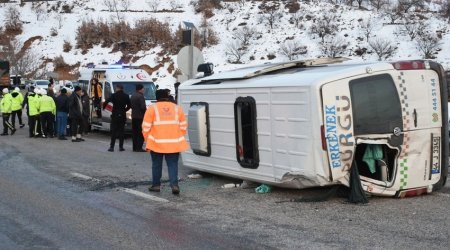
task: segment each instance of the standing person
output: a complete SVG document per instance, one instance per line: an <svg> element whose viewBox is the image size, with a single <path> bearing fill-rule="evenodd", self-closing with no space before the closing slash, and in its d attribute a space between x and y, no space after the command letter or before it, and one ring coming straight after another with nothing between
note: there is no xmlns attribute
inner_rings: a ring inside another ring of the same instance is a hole
<svg viewBox="0 0 450 250"><path fill-rule="evenodd" d="M132 129L133 151L136 152L147 152L142 148L144 140L142 134L142 123L143 119L146 109L146 105L144 95L143 95L145 90L142 84L138 84L136 87L136 92L132 95L130 100L131 104L132 114Z"/></svg>
<svg viewBox="0 0 450 250"><path fill-rule="evenodd" d="M126 151L123 147L124 141L124 129L126 121L126 113L130 108L130 99L128 95L123 91L123 87L120 83L116 87L116 93L112 94L110 98L105 101L103 105L104 110L109 102L113 104L111 119L111 140L110 147L107 151L114 152L115 141L117 137L119 140L119 151Z"/></svg>
<svg viewBox="0 0 450 250"><path fill-rule="evenodd" d="M22 107L24 99L23 95L20 92L20 90L17 86L11 94L12 98L12 125L15 129L15 119L17 115L19 123L20 124L20 128L22 128L26 125L22 123Z"/></svg>
<svg viewBox="0 0 450 250"><path fill-rule="evenodd" d="M176 82L174 85L175 93L175 101L177 104L178 100L178 89L181 83L180 82Z"/></svg>
<svg viewBox="0 0 450 250"><path fill-rule="evenodd" d="M9 95L9 91L8 88L4 88L2 92L3 92L3 97L0 103L3 121L3 131L2 136L8 135L8 127L11 131L11 135L13 135L16 131L16 130L9 121L10 116L12 111L12 97L10 93Z"/></svg>
<svg viewBox="0 0 450 250"><path fill-rule="evenodd" d="M53 78L50 78L50 83L48 85L47 92L46 94L52 98L55 98L54 85Z"/></svg>
<svg viewBox="0 0 450 250"><path fill-rule="evenodd" d="M163 158L165 158L167 164L171 189L173 194L179 194L180 190L178 184L178 167L179 153L188 149L189 147L184 137L187 129L187 122L182 108L170 101L167 90L157 90L156 95L157 103L149 107L145 113L142 125L143 135L146 141L146 149L150 150L152 161L152 185L148 190L156 193L160 191Z"/></svg>
<svg viewBox="0 0 450 250"><path fill-rule="evenodd" d="M35 95L35 100L37 112L37 116L36 116L34 132L36 138L42 137L43 134L42 129L41 123L39 106L40 100L42 97L46 92L45 90L41 88L37 88L36 90L35 88L36 97Z"/></svg>
<svg viewBox="0 0 450 250"><path fill-rule="evenodd" d="M65 138L66 132L67 122L69 110L69 98L67 95L67 89L63 87L60 91L60 94L56 99L57 122L56 123L57 127L56 132L57 135L59 140L67 140L66 136Z"/></svg>
<svg viewBox="0 0 450 250"><path fill-rule="evenodd" d="M101 105L102 91L102 87L97 78L92 78L91 81L91 97L93 100L93 105L96 112L97 117L100 118L102 117L101 110Z"/></svg>
<svg viewBox="0 0 450 250"><path fill-rule="evenodd" d="M38 94L34 93L34 88L35 87L31 86L28 93L26 95L24 99L23 106L27 105L28 127L29 125L29 136L30 138L35 136L36 125L36 121L39 117L38 107L37 102L37 95Z"/></svg>
<svg viewBox="0 0 450 250"><path fill-rule="evenodd" d="M41 124L42 133L42 137L44 138L48 137L53 138L54 136L54 130L53 132L54 126L53 127L54 122L56 113L56 107L54 99L50 96L44 91L39 101L38 106Z"/></svg>
<svg viewBox="0 0 450 250"><path fill-rule="evenodd" d="M72 142L80 142L85 140L81 138L82 128L82 120L83 122L82 114L83 106L82 108L81 93L81 87L77 86L76 86L70 98L69 103L69 115L71 122L71 128Z"/></svg>
<svg viewBox="0 0 450 250"><path fill-rule="evenodd" d="M83 88L82 90L82 94L81 98L82 104L82 110L83 126L83 130L84 134L87 134L89 131L90 130L89 125L90 105L90 101L89 96L85 90Z"/></svg>

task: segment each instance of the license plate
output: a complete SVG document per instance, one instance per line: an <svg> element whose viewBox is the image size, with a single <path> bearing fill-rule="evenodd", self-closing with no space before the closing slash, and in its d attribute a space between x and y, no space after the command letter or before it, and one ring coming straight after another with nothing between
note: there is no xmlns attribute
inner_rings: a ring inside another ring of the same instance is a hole
<svg viewBox="0 0 450 250"><path fill-rule="evenodd" d="M439 136L435 136L433 133L432 138L432 142L431 149L432 153L431 164L431 174L436 174L440 173L440 166L441 162L440 159L441 137Z"/></svg>

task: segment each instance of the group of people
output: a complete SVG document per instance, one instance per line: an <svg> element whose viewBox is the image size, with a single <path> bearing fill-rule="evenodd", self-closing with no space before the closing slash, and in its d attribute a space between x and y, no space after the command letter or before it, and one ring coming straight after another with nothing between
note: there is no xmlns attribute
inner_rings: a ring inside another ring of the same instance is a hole
<svg viewBox="0 0 450 250"><path fill-rule="evenodd" d="M156 91L156 104L146 107L143 84L136 84L136 91L131 97L123 91L123 86L118 84L114 92L103 104L101 108L105 109L112 102L111 127L111 141L108 150L113 153L116 139L119 139L119 151L124 151L124 132L126 121L126 112L131 109L133 146L133 152L150 152L152 161L152 185L148 190L152 192L160 192L163 159L165 159L168 167L170 185L173 194L179 194L180 190L178 184L178 167L179 153L189 148L184 136L187 130L187 122L182 108L176 104L175 100L167 89L160 89ZM17 87L11 94L7 88L3 89L3 96L1 104L4 131L2 135L8 135L8 129L12 135L16 132L15 123L15 116L18 116L20 128L26 126L22 123L21 112L26 105L27 109L29 132L29 137L53 138L55 134L60 140L67 140L66 127L70 119L72 142L85 141L82 137L90 112L91 98L94 106L99 106L102 91L97 79L91 80L92 92L90 96L77 85L70 94L66 88L61 88L57 96L53 91L53 84L51 80L47 91L30 87L29 91L24 98ZM96 109L97 117L101 117L101 112ZM13 114L12 123L8 120Z"/></svg>

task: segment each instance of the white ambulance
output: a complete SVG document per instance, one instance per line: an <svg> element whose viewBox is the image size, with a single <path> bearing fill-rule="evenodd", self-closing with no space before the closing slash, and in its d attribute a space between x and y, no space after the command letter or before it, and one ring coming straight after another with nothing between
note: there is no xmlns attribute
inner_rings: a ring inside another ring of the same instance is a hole
<svg viewBox="0 0 450 250"><path fill-rule="evenodd" d="M80 71L80 77L77 84L89 94L91 93L91 78L97 78L101 84L102 88L102 92L101 107L103 107L103 103L114 93L117 85L121 84L124 88L124 92L131 96L136 91L135 88L137 84L143 84L145 91L144 95L147 106L156 101L155 93L156 88L148 73L144 70L120 65L100 65L93 68L85 68ZM113 103L109 103L106 107L106 109L101 111L101 117L96 115L94 104L91 99L90 125L92 129L110 131L111 115ZM125 129L127 131L131 131L131 110L127 112L127 121Z"/></svg>
<svg viewBox="0 0 450 250"><path fill-rule="evenodd" d="M188 116L189 129L187 138L192 149L182 154L182 161L184 166L202 171L289 188L302 188L340 184L349 186L349 169L353 167L358 169L364 191L376 195L401 197L430 192L444 186L448 171L448 141L447 84L442 66L436 62L419 60L414 61L330 64L330 59L317 59L286 63L265 65L239 69L185 82L179 88L179 101Z"/></svg>

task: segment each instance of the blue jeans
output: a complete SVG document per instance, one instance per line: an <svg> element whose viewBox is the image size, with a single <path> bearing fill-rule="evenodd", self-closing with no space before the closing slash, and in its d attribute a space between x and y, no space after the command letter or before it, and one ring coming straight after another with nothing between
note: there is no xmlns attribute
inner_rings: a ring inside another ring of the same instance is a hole
<svg viewBox="0 0 450 250"><path fill-rule="evenodd" d="M152 185L155 186L160 186L161 184L162 168L163 158L165 157L166 162L168 167L168 171L170 184L171 187L176 186L178 186L178 167L179 153L159 153L151 151L152 165Z"/></svg>
<svg viewBox="0 0 450 250"><path fill-rule="evenodd" d="M57 130L56 128L57 136L61 137L64 136L65 136L66 128L67 127L68 113L64 112L57 112Z"/></svg>

